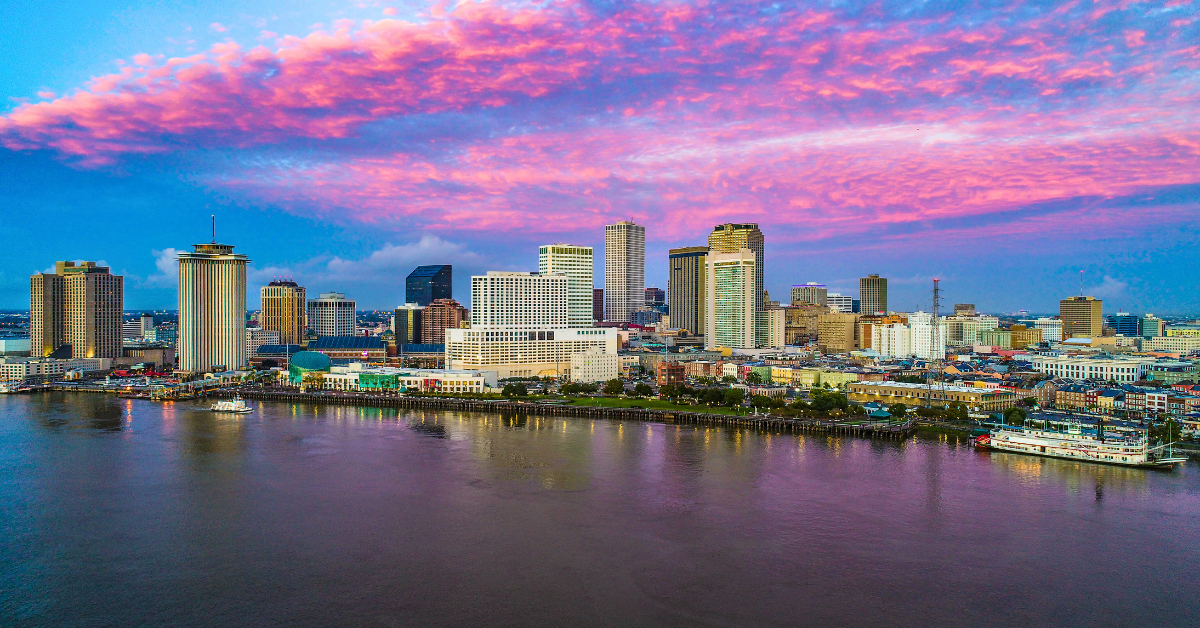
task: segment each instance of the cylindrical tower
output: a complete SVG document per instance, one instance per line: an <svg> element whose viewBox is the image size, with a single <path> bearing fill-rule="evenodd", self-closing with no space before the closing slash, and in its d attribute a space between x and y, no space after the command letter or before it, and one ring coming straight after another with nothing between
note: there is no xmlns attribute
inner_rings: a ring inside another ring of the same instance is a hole
<svg viewBox="0 0 1200 628"><path fill-rule="evenodd" d="M181 370L192 372L208 372L222 368L229 370L242 368L247 362L245 343L246 295L246 267L250 261L246 256L233 253L233 245L213 244L194 244L194 252L179 254L179 302L178 363Z"/></svg>

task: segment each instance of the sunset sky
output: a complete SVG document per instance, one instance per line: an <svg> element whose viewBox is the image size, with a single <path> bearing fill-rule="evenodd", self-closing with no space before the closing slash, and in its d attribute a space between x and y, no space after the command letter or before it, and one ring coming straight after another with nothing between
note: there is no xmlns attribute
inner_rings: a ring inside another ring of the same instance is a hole
<svg viewBox="0 0 1200 628"><path fill-rule="evenodd" d="M704 243L714 223L759 222L767 239L766 284L773 298L786 301L788 286L813 280L857 296L857 277L874 272L889 277L893 310L928 308L931 278L941 277L947 303L972 302L991 312L1056 310L1058 298L1084 291L1105 299L1107 312L1200 313L1196 274L1200 255L1200 1L954 2L382 2L276 1L158 2L6 2L0 16L9 25L0 46L0 237L0 308L28 308L28 276L62 259L101 259L126 276L127 308L175 307L173 251L209 240L209 214L217 214L218 238L253 258L249 301L272 276L293 276L312 291L345 291L363 307L392 307L403 301L403 277L418 263L454 263L457 296L466 301L470 274L492 269L536 270L537 244L567 242L597 246L597 285L603 286L603 224L627 218L647 226L647 285L666 286L666 249Z"/></svg>

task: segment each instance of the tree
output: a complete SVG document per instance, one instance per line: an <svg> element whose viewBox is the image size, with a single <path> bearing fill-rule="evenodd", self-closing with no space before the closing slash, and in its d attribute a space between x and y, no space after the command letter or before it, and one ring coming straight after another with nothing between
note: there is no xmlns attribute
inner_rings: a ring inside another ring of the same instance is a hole
<svg viewBox="0 0 1200 628"><path fill-rule="evenodd" d="M902 419L907 415L907 406L902 403L897 403L888 408L888 412L892 415L893 418Z"/></svg>
<svg viewBox="0 0 1200 628"><path fill-rule="evenodd" d="M1009 425L1022 425L1027 417L1027 414L1024 409L1015 407L1007 410L1003 415L1005 423Z"/></svg>
<svg viewBox="0 0 1200 628"><path fill-rule="evenodd" d="M667 383L669 384L664 384L659 387L659 397L668 398L672 399L679 396L676 386L673 384Z"/></svg>
<svg viewBox="0 0 1200 628"><path fill-rule="evenodd" d="M751 384L762 384L762 379L761 375L757 372L751 371L746 377L746 383Z"/></svg>
<svg viewBox="0 0 1200 628"><path fill-rule="evenodd" d="M731 407L736 407L741 405L745 398L745 394L741 389L731 388L725 391L723 395L725 405Z"/></svg>
<svg viewBox="0 0 1200 628"><path fill-rule="evenodd" d="M649 396L653 394L653 389L649 385L640 382L635 385L634 389L634 393L636 396L645 397Z"/></svg>
<svg viewBox="0 0 1200 628"><path fill-rule="evenodd" d="M722 377L722 381L727 383L731 383L736 382L736 377L731 375L726 375Z"/></svg>
<svg viewBox="0 0 1200 628"><path fill-rule="evenodd" d="M1021 404L1027 407L1032 407L1037 404L1037 397L1031 397L1026 397L1021 400Z"/></svg>
<svg viewBox="0 0 1200 628"><path fill-rule="evenodd" d="M756 408L761 409L769 407L770 403L770 398L764 395L753 395L750 400L751 405Z"/></svg>
<svg viewBox="0 0 1200 628"><path fill-rule="evenodd" d="M1150 437L1162 443L1168 443L1180 441L1181 431L1181 426L1178 420L1170 419L1165 422L1157 425L1151 425L1150 430Z"/></svg>
<svg viewBox="0 0 1200 628"><path fill-rule="evenodd" d="M517 383L509 383L504 386L502 390L502 395L507 398L522 397L528 396L528 389L524 383L519 382Z"/></svg>
<svg viewBox="0 0 1200 628"><path fill-rule="evenodd" d="M619 379L614 378L604 383L603 392L608 395L618 395L624 392L624 383Z"/></svg>
<svg viewBox="0 0 1200 628"><path fill-rule="evenodd" d="M785 407L786 403L784 399L779 397L775 397L770 399L769 406L772 409L780 409Z"/></svg>
<svg viewBox="0 0 1200 628"><path fill-rule="evenodd" d="M707 388L699 395L699 400L708 405L713 406L722 404L725 398L724 393L721 389L713 388Z"/></svg>

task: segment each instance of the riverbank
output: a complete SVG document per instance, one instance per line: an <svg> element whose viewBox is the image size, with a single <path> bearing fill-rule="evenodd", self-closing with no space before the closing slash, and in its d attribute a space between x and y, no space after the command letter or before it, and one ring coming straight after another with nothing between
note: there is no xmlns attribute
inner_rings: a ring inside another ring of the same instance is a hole
<svg viewBox="0 0 1200 628"><path fill-rule="evenodd" d="M896 422L880 422L841 420L830 418L807 419L754 415L742 415L626 407L611 407L514 401L376 395L365 393L307 393L277 390L225 389L208 393L212 397L228 398L239 395L245 399L293 403L326 404L468 412L476 412L655 422L750 429L766 432L820 433L892 440L901 440L915 434L917 427L916 421Z"/></svg>

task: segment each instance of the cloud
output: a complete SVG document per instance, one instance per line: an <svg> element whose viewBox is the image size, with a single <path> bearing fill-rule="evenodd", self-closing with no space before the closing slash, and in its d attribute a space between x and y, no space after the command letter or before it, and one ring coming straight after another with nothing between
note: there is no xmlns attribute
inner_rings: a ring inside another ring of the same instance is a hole
<svg viewBox="0 0 1200 628"><path fill-rule="evenodd" d="M228 31L228 27L216 22L209 24L210 30L220 33L224 33Z"/></svg>
<svg viewBox="0 0 1200 628"><path fill-rule="evenodd" d="M141 287L152 288L176 288L178 284L178 256L181 251L177 249L169 247L161 250L152 250L156 272L146 277L141 283Z"/></svg>
<svg viewBox="0 0 1200 628"><path fill-rule="evenodd" d="M1127 293L1128 283L1107 275L1105 275L1102 282L1098 285L1085 287L1085 294L1093 295L1105 299L1112 299L1124 297Z"/></svg>

